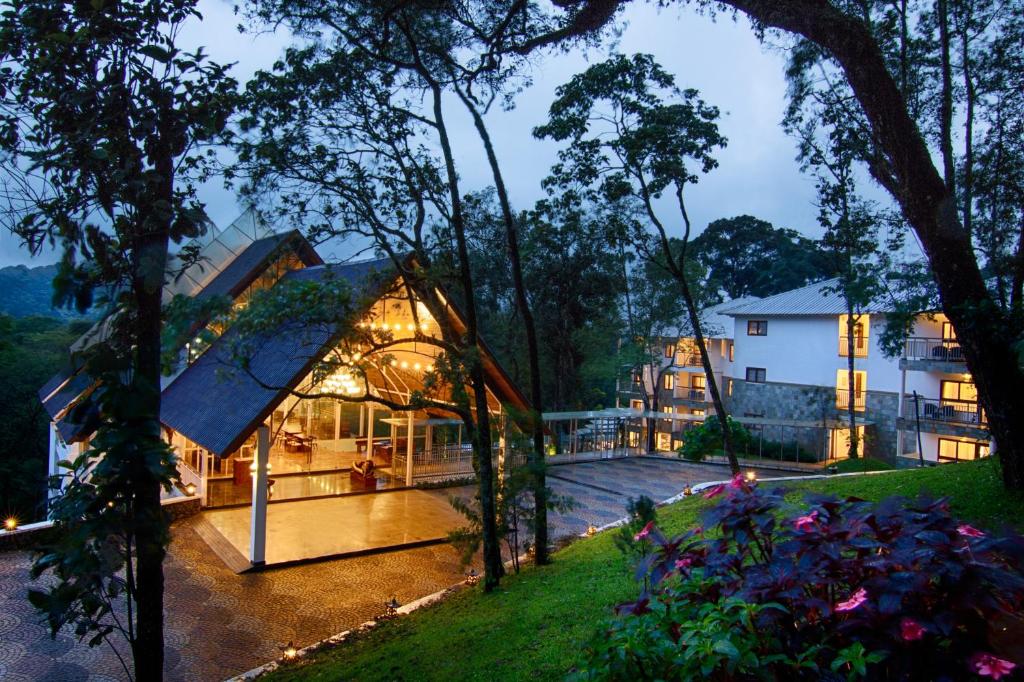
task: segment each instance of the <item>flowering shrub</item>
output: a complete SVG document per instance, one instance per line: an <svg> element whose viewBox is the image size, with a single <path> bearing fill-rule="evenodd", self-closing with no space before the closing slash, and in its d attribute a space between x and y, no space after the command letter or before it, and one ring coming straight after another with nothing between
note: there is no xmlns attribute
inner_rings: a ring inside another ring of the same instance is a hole
<svg viewBox="0 0 1024 682"><path fill-rule="evenodd" d="M945 501L890 499L878 504L809 494L805 509L790 510L779 487L761 488L738 477L730 483L711 489L705 496L723 499L702 515L703 526L668 539L655 527L646 530L654 549L637 568L637 580L647 578L650 586L635 602L620 605L611 629L591 646L589 668L576 676L581 679L881 679L904 680L1019 679L1024 660L1024 539L1017 535L991 535L953 518Z"/></svg>

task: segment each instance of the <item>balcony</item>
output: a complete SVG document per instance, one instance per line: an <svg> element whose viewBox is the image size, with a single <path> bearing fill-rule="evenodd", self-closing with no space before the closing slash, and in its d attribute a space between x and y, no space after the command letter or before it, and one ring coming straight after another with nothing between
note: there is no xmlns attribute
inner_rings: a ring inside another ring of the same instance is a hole
<svg viewBox="0 0 1024 682"><path fill-rule="evenodd" d="M920 337L909 337L905 343L904 356L901 362L901 368L908 369L942 371L950 373L962 373L966 371L964 358L960 344L957 340L951 339Z"/></svg>
<svg viewBox="0 0 1024 682"><path fill-rule="evenodd" d="M868 357L869 339L861 334L853 338L854 348L854 357ZM839 357L848 357L849 353L849 336L839 336Z"/></svg>
<svg viewBox="0 0 1024 682"><path fill-rule="evenodd" d="M904 417L911 425L917 416L923 421L935 422L958 426L978 427L987 425L987 417L977 401L971 401L948 399L939 399L917 398L917 409L915 413L915 400L913 396L904 396Z"/></svg>
<svg viewBox="0 0 1024 682"><path fill-rule="evenodd" d="M690 402L695 402L704 403L706 400L706 392L704 388L693 388L685 386L677 386L674 395L674 399Z"/></svg>
<svg viewBox="0 0 1024 682"><path fill-rule="evenodd" d="M844 412L849 410L851 398L853 402L854 411L864 411L866 408L866 391L862 390L858 391L851 391L848 389L835 388L835 405L836 409Z"/></svg>
<svg viewBox="0 0 1024 682"><path fill-rule="evenodd" d="M703 363L699 352L695 351L676 351L675 360L674 364L679 367L702 367Z"/></svg>

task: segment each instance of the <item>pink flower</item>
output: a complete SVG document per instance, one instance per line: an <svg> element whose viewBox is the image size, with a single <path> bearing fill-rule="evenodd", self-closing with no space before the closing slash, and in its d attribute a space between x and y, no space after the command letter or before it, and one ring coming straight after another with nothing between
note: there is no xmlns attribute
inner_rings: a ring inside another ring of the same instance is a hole
<svg viewBox="0 0 1024 682"><path fill-rule="evenodd" d="M913 641L922 639L925 633L924 629L917 621L906 617L901 620L900 626L901 630L901 636L904 641Z"/></svg>
<svg viewBox="0 0 1024 682"><path fill-rule="evenodd" d="M985 533L968 524L962 524L957 527L957 531L961 536L978 538L979 537L984 537Z"/></svg>
<svg viewBox="0 0 1024 682"><path fill-rule="evenodd" d="M1010 674L1016 667L1015 663L997 657L991 654L983 652L978 652L972 656L969 662L972 670L979 675L992 678L998 680L1004 676Z"/></svg>
<svg viewBox="0 0 1024 682"><path fill-rule="evenodd" d="M855 592L854 592L848 600L836 604L834 610L837 612L842 612L851 611L857 608L867 600L867 594L865 588L860 588Z"/></svg>
<svg viewBox="0 0 1024 682"><path fill-rule="evenodd" d="M706 499L712 499L718 496L724 492L725 488L725 484L721 484L708 489L704 492L703 497Z"/></svg>
<svg viewBox="0 0 1024 682"><path fill-rule="evenodd" d="M691 566L693 562L693 558L689 556L685 556L675 562L675 568L680 571L687 568Z"/></svg>
<svg viewBox="0 0 1024 682"><path fill-rule="evenodd" d="M742 474L736 474L731 480L729 484L728 484L730 488L735 489L740 489L745 487L745 483Z"/></svg>
<svg viewBox="0 0 1024 682"><path fill-rule="evenodd" d="M818 516L818 510L813 510L808 514L797 518L794 522L796 529L800 531L806 531L811 529L816 523Z"/></svg>
<svg viewBox="0 0 1024 682"><path fill-rule="evenodd" d="M634 541L639 541L647 537L648 537L654 526L654 521L649 521L645 526L645 527L634 536Z"/></svg>

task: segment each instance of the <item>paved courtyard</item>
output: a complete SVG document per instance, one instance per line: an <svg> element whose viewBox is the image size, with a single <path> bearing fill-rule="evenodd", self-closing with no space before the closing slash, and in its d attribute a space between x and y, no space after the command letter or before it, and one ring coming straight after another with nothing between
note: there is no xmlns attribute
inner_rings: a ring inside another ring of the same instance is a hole
<svg viewBox="0 0 1024 682"><path fill-rule="evenodd" d="M326 498L272 504L268 506L266 564L271 565L409 544L444 540L449 532L464 524L464 518L444 500L418 490L399 490L385 493ZM236 551L240 557L247 557L249 552L251 514L249 507L205 511L204 518Z"/></svg>
<svg viewBox="0 0 1024 682"><path fill-rule="evenodd" d="M167 680L218 681L280 656L282 646L291 641L302 647L371 619L383 611L383 603L393 595L403 604L449 586L464 577L455 551L447 544L237 575L214 554L195 529L205 521L200 517L176 523L166 565L166 603ZM0 680L21 681L35 680L96 682L125 679L125 675L109 646L91 649L64 632L53 641L26 598L30 557L26 552L0 552ZM627 497L646 494L658 501L679 493L685 485L726 478L727 468L647 458L552 466L550 487L575 498L580 507L567 514L552 517L553 536L581 533L592 523L598 526L623 516ZM449 491L432 491L443 500Z"/></svg>

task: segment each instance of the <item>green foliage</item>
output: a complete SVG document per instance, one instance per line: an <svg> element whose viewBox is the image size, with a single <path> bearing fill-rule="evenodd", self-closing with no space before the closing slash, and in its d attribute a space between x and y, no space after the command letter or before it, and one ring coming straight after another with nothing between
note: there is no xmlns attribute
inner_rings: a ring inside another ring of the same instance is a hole
<svg viewBox="0 0 1024 682"><path fill-rule="evenodd" d="M505 543L515 574L520 572L520 557L524 550L528 549L532 540L536 516L533 505L531 469L529 465L505 470L501 477L496 477L497 500L496 511L498 540ZM481 547L483 540L483 519L478 494L471 502L452 494L448 499L452 507L466 518L469 524L448 533L448 539L459 552L463 566L469 565ZM577 503L570 497L556 494L548 487L545 496L548 510L564 513L574 509Z"/></svg>
<svg viewBox="0 0 1024 682"><path fill-rule="evenodd" d="M706 418L703 423L688 430L685 434L683 445L677 450L680 457L689 461L698 462L702 461L709 456L723 454L723 441L720 420L713 418ZM748 430L741 424L729 416L728 421L732 443L737 453L746 451L752 444L752 438Z"/></svg>
<svg viewBox="0 0 1024 682"><path fill-rule="evenodd" d="M747 215L714 220L692 241L693 257L708 267L709 285L713 291L723 291L729 300L749 296L764 297L803 286L831 276L831 268L818 243L790 229L776 228L769 222Z"/></svg>
<svg viewBox="0 0 1024 682"><path fill-rule="evenodd" d="M771 637L757 627L763 613L778 606L772 603L752 604L735 597L716 600L707 599L708 585L697 577L682 583L678 588L681 599L674 603L655 601L645 604L643 616L624 619L612 630L596 636L588 646L589 664L584 670L569 676L570 681L590 680L731 679L757 678L759 670L770 658Z"/></svg>
<svg viewBox="0 0 1024 682"><path fill-rule="evenodd" d="M0 384L5 388L0 393L0 514L14 516L24 523L44 519L47 487L49 419L37 395L39 388L68 363L67 349L74 340L88 328L89 322L66 323L54 318L32 317L16 319L0 314Z"/></svg>
<svg viewBox="0 0 1024 682"><path fill-rule="evenodd" d="M627 522L618 528L613 535L614 546L629 560L631 570L635 570L641 559L651 551L651 541L647 535L657 521L657 508L655 502L644 494L636 498L629 498L626 508L627 514Z"/></svg>
<svg viewBox="0 0 1024 682"><path fill-rule="evenodd" d="M0 268L0 313L19 318L35 316L55 317L67 321L81 319L83 315L74 310L65 308L55 308L53 304L53 280L57 273L57 265L49 265L30 267L18 265Z"/></svg>
<svg viewBox="0 0 1024 682"><path fill-rule="evenodd" d="M30 589L29 599L45 616L54 636L66 625L93 647L117 631L134 646L138 639L137 604L138 599L137 570L134 560L140 533L151 533L157 528L157 541L164 547L168 541L167 521L159 504L151 511L140 504L141 492L154 481L168 491L177 475L173 450L162 440L159 426L147 412L149 385L139 382L121 383L127 374L124 360L97 350L90 359L90 369L100 382L87 400L72 410L72 419L98 421L98 427L87 448L74 460L60 463L68 472L51 480L51 487L62 492L50 505L50 517L58 528L57 540L41 549L32 568L33 578L50 573L58 580L43 589Z"/></svg>

